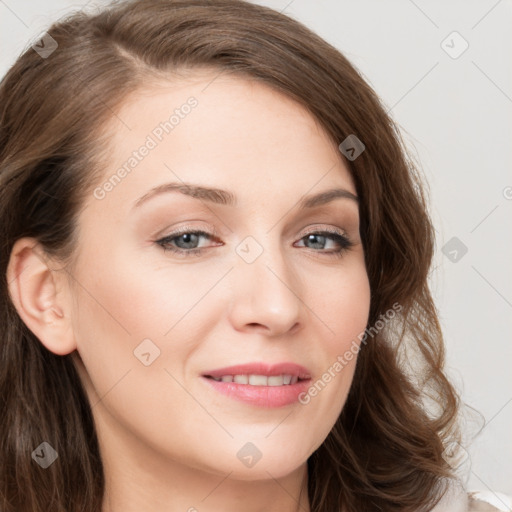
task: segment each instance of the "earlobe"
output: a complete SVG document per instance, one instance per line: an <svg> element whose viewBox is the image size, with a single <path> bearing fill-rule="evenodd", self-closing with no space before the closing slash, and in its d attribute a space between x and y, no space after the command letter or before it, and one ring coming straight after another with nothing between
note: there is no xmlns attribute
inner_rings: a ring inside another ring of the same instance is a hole
<svg viewBox="0 0 512 512"><path fill-rule="evenodd" d="M7 281L11 299L21 319L48 350L59 355L65 355L76 349L76 345L72 329L70 313L70 305L64 272L52 268L50 260L45 254L40 244L34 238L23 238L16 241L12 249L7 270Z"/></svg>

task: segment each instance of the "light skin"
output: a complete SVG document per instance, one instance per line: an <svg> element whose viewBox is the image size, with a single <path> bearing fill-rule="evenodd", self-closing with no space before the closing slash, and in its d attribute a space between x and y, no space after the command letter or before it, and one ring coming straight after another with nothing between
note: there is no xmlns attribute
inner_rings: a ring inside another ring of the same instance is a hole
<svg viewBox="0 0 512 512"><path fill-rule="evenodd" d="M106 494L102 512L161 512L308 511L306 460L327 437L343 406L354 375L356 357L306 405L298 404L268 408L237 401L216 392L200 375L211 369L251 362L292 362L308 367L314 383L367 327L370 291L359 232L358 203L351 197L338 197L316 207L300 208L302 198L332 189L343 189L356 196L354 183L338 149L315 120L301 105L260 83L238 77L196 72L186 79L152 84L129 96L108 129L112 135L104 181L145 141L154 128L193 95L199 104L101 200L91 194L79 216L79 238L72 272L47 257L33 239L19 239L13 249L8 272L11 296L22 319L51 352L72 355L92 405L106 478ZM226 190L236 197L236 205L218 204L174 191L155 195L137 207L133 204L154 187L173 181ZM133 352L147 338L159 348L161 354L146 367ZM175 237L164 250L157 242L180 228L216 233L211 237ZM248 468L236 455L249 441L262 453L260 461ZM263 252L250 264L236 250L250 236L249 254L260 246ZM352 245L346 249L330 234L307 237L327 230L348 238ZM169 248L201 248L199 255L174 254Z"/></svg>

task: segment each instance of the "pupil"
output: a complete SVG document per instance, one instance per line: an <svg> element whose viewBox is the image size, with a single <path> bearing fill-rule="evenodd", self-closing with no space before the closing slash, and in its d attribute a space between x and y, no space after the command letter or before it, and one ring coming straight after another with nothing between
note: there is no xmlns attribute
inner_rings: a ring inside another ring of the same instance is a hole
<svg viewBox="0 0 512 512"><path fill-rule="evenodd" d="M322 246L325 241L325 236L321 235L313 234L309 235L308 236L308 240L313 243ZM316 238L316 242L315 240Z"/></svg>
<svg viewBox="0 0 512 512"><path fill-rule="evenodd" d="M193 244L194 242L194 238L192 237L197 237L197 235L196 234L188 233L186 234L181 235L181 239L182 239L185 245L187 245L186 249L191 247L188 247L188 244Z"/></svg>

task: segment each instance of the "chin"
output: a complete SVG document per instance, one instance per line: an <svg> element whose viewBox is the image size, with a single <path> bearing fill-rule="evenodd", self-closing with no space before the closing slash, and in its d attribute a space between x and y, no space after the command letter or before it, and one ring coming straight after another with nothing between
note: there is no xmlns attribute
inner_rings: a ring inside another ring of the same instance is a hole
<svg viewBox="0 0 512 512"><path fill-rule="evenodd" d="M242 481L262 481L272 479L281 479L299 470L303 466L305 461L296 461L296 463L291 463L288 461L284 464L271 464L263 465L261 459L253 468L242 468L230 469L231 473L229 477L231 479Z"/></svg>

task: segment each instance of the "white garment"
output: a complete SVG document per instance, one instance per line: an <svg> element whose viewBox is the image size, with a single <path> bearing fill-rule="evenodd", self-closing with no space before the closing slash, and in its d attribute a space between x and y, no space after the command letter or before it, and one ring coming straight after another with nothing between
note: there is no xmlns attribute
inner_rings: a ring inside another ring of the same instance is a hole
<svg viewBox="0 0 512 512"><path fill-rule="evenodd" d="M438 504L431 512L470 512L473 510L484 510L483 506L487 504L486 510L500 512L512 512L512 498L502 493L496 493L488 491L474 491L468 493L460 481L453 481L442 499Z"/></svg>
<svg viewBox="0 0 512 512"><path fill-rule="evenodd" d="M468 493L470 496L480 502L483 502L491 505L501 512L512 512L512 497L499 492L483 491L476 491Z"/></svg>

